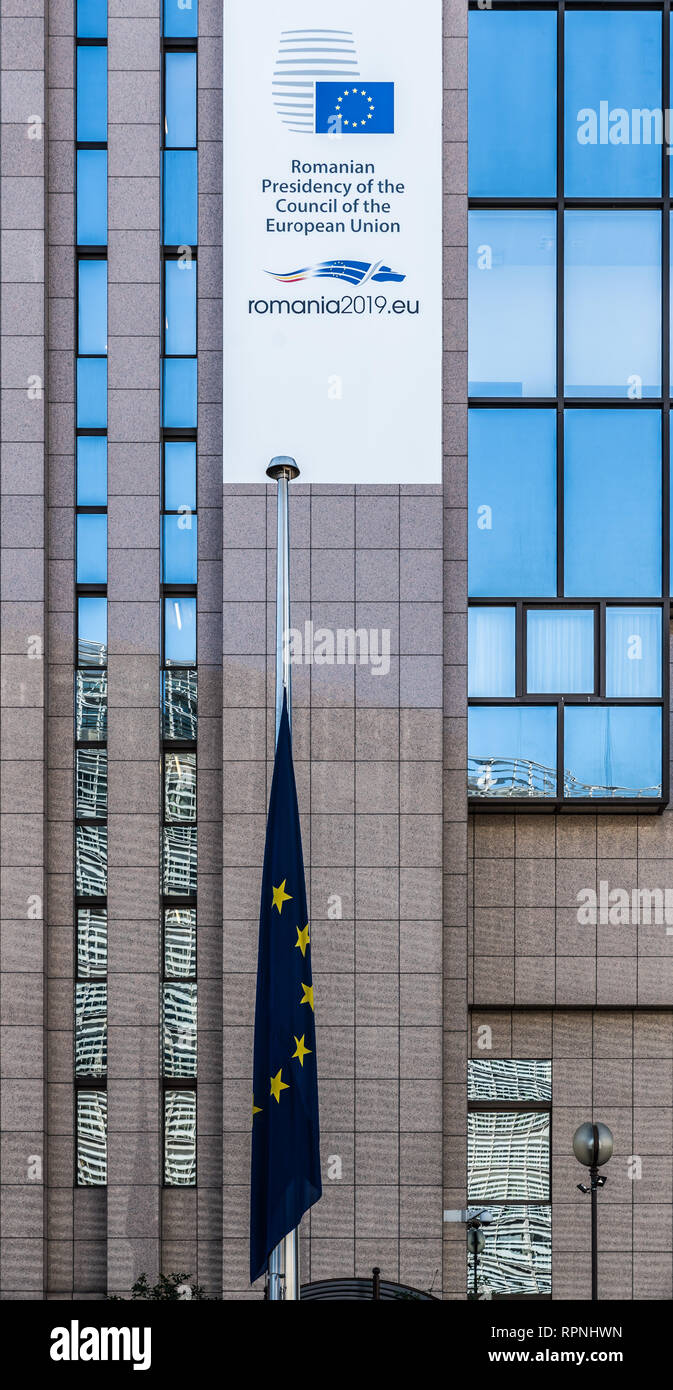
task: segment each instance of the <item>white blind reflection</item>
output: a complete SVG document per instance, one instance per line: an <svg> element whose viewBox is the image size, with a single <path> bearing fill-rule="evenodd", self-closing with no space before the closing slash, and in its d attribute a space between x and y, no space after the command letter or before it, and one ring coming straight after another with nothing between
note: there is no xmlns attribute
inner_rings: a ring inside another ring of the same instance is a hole
<svg viewBox="0 0 673 1390"><path fill-rule="evenodd" d="M194 1091L182 1090L165 1091L164 1104L164 1177L167 1185L194 1185L196 1181L196 1095Z"/></svg>
<svg viewBox="0 0 673 1390"><path fill-rule="evenodd" d="M164 974L169 979L194 976L196 972L196 912L193 908L182 909L172 908L166 910L164 922Z"/></svg>
<svg viewBox="0 0 673 1390"><path fill-rule="evenodd" d="M549 1113L529 1112L500 1113L490 1112L470 1112L468 1116L468 1201L473 1202L489 1199L500 1202L511 1201L543 1200L549 1198Z"/></svg>
<svg viewBox="0 0 673 1390"><path fill-rule="evenodd" d="M107 1181L107 1093L102 1090L78 1090L77 1096L77 1185L105 1185Z"/></svg>
<svg viewBox="0 0 673 1390"><path fill-rule="evenodd" d="M539 1101L551 1101L551 1060L494 1059L476 1058L468 1061L468 1100Z"/></svg>
<svg viewBox="0 0 673 1390"><path fill-rule="evenodd" d="M107 826L89 826L77 825L76 830L76 892L79 897L105 897L107 890Z"/></svg>
<svg viewBox="0 0 673 1390"><path fill-rule="evenodd" d="M196 894L197 880L197 826L165 826L163 832L163 893L168 896L192 896Z"/></svg>
<svg viewBox="0 0 673 1390"><path fill-rule="evenodd" d="M107 749L76 749L76 817L96 819L105 817L107 809L108 774Z"/></svg>
<svg viewBox="0 0 673 1390"><path fill-rule="evenodd" d="M77 972L80 977L87 978L105 975L107 967L107 913L105 909L79 908L77 916L77 947L78 953Z"/></svg>
<svg viewBox="0 0 673 1390"><path fill-rule="evenodd" d="M551 1295L551 1206L506 1206L495 1210L493 1223L483 1226L485 1246L478 1259L477 1278L477 1291L482 1294L488 1291L494 1295ZM473 1257L468 1254L468 1291L473 1290Z"/></svg>
<svg viewBox="0 0 673 1390"><path fill-rule="evenodd" d="M76 983L75 1070L77 1075L105 1076L107 1063L107 983L103 981L87 981Z"/></svg>
<svg viewBox="0 0 673 1390"><path fill-rule="evenodd" d="M107 733L107 672L98 672L77 671L76 676L76 737L78 741L100 742L105 740Z"/></svg>
<svg viewBox="0 0 673 1390"><path fill-rule="evenodd" d="M196 983L163 983L162 988L162 1034L163 1074L168 1077L194 1078L196 1073L197 1031L197 1008Z"/></svg>

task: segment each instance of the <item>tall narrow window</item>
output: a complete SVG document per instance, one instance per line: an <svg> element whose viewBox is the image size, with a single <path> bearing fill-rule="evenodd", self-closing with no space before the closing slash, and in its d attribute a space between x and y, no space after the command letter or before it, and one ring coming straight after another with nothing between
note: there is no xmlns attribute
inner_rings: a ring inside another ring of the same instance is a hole
<svg viewBox="0 0 673 1390"><path fill-rule="evenodd" d="M76 291L77 295L75 491L76 507L75 577L77 600L74 700L75 734L75 905L74 1070L77 1124L77 1184L87 1186L107 1183L107 890L108 856L107 817L107 232L107 6L104 0L77 0L76 89Z"/></svg>
<svg viewBox="0 0 673 1390"><path fill-rule="evenodd" d="M163 0L163 16L162 283L162 363L161 396L162 458L161 574L163 606L161 713L163 790L161 884L163 907L163 955L161 1029L161 1063L164 1091L163 1126L163 1178L167 1186L195 1186L197 1170L196 1113L198 1003L196 970L198 859L197 793L197 592L198 570L197 470L197 257L198 221L197 88L197 1Z"/></svg>

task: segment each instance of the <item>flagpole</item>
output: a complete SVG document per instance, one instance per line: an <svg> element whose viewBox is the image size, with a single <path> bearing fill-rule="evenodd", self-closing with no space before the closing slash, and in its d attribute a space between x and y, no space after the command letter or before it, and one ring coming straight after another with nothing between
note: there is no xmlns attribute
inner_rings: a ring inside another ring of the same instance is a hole
<svg viewBox="0 0 673 1390"><path fill-rule="evenodd" d="M291 673L288 635L290 627L289 550L289 482L299 476L299 470L294 459L286 456L273 457L267 471L267 476L277 482L277 574L276 597L276 702L275 739L277 743L283 704L284 693L287 698L288 717L291 725ZM268 1297L270 1301L300 1300L299 1251L299 1234L296 1228L284 1237L270 1254L268 1268Z"/></svg>

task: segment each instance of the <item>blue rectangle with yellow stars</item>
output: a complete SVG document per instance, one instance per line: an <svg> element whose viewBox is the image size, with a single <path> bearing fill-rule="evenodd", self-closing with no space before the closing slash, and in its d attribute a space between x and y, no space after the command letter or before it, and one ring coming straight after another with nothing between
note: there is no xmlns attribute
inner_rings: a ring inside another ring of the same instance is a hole
<svg viewBox="0 0 673 1390"><path fill-rule="evenodd" d="M316 82L316 133L369 134L394 134L394 82L368 82L359 79L347 86L345 82Z"/></svg>
<svg viewBox="0 0 673 1390"><path fill-rule="evenodd" d="M269 1255L282 1238L299 1225L302 1216L322 1195L320 1168L318 1094L310 940L299 815L293 766L287 703L285 699L278 735L268 815L261 898L253 1072L251 1202L250 1225L250 1274L252 1283L266 1270Z"/></svg>

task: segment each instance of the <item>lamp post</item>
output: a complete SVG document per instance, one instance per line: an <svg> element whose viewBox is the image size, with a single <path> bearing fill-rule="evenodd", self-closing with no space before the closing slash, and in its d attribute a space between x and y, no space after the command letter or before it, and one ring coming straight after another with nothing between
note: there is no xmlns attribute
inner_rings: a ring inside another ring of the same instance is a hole
<svg viewBox="0 0 673 1390"><path fill-rule="evenodd" d="M485 1244L485 1236L478 1219L469 1223L467 1227L467 1245L468 1253L473 1256L473 1296L475 1300L478 1299L478 1259L484 1248Z"/></svg>
<svg viewBox="0 0 673 1390"><path fill-rule="evenodd" d="M573 1137L573 1149L576 1157L581 1164L589 1169L590 1179L590 1189L583 1182L577 1185L579 1190L584 1194L591 1191L591 1259L592 1301L598 1300L597 1242L597 1199L598 1189L604 1186L607 1180L605 1175L599 1173L599 1168L609 1160L613 1152L613 1135L609 1128L602 1123L586 1122L578 1127Z"/></svg>

